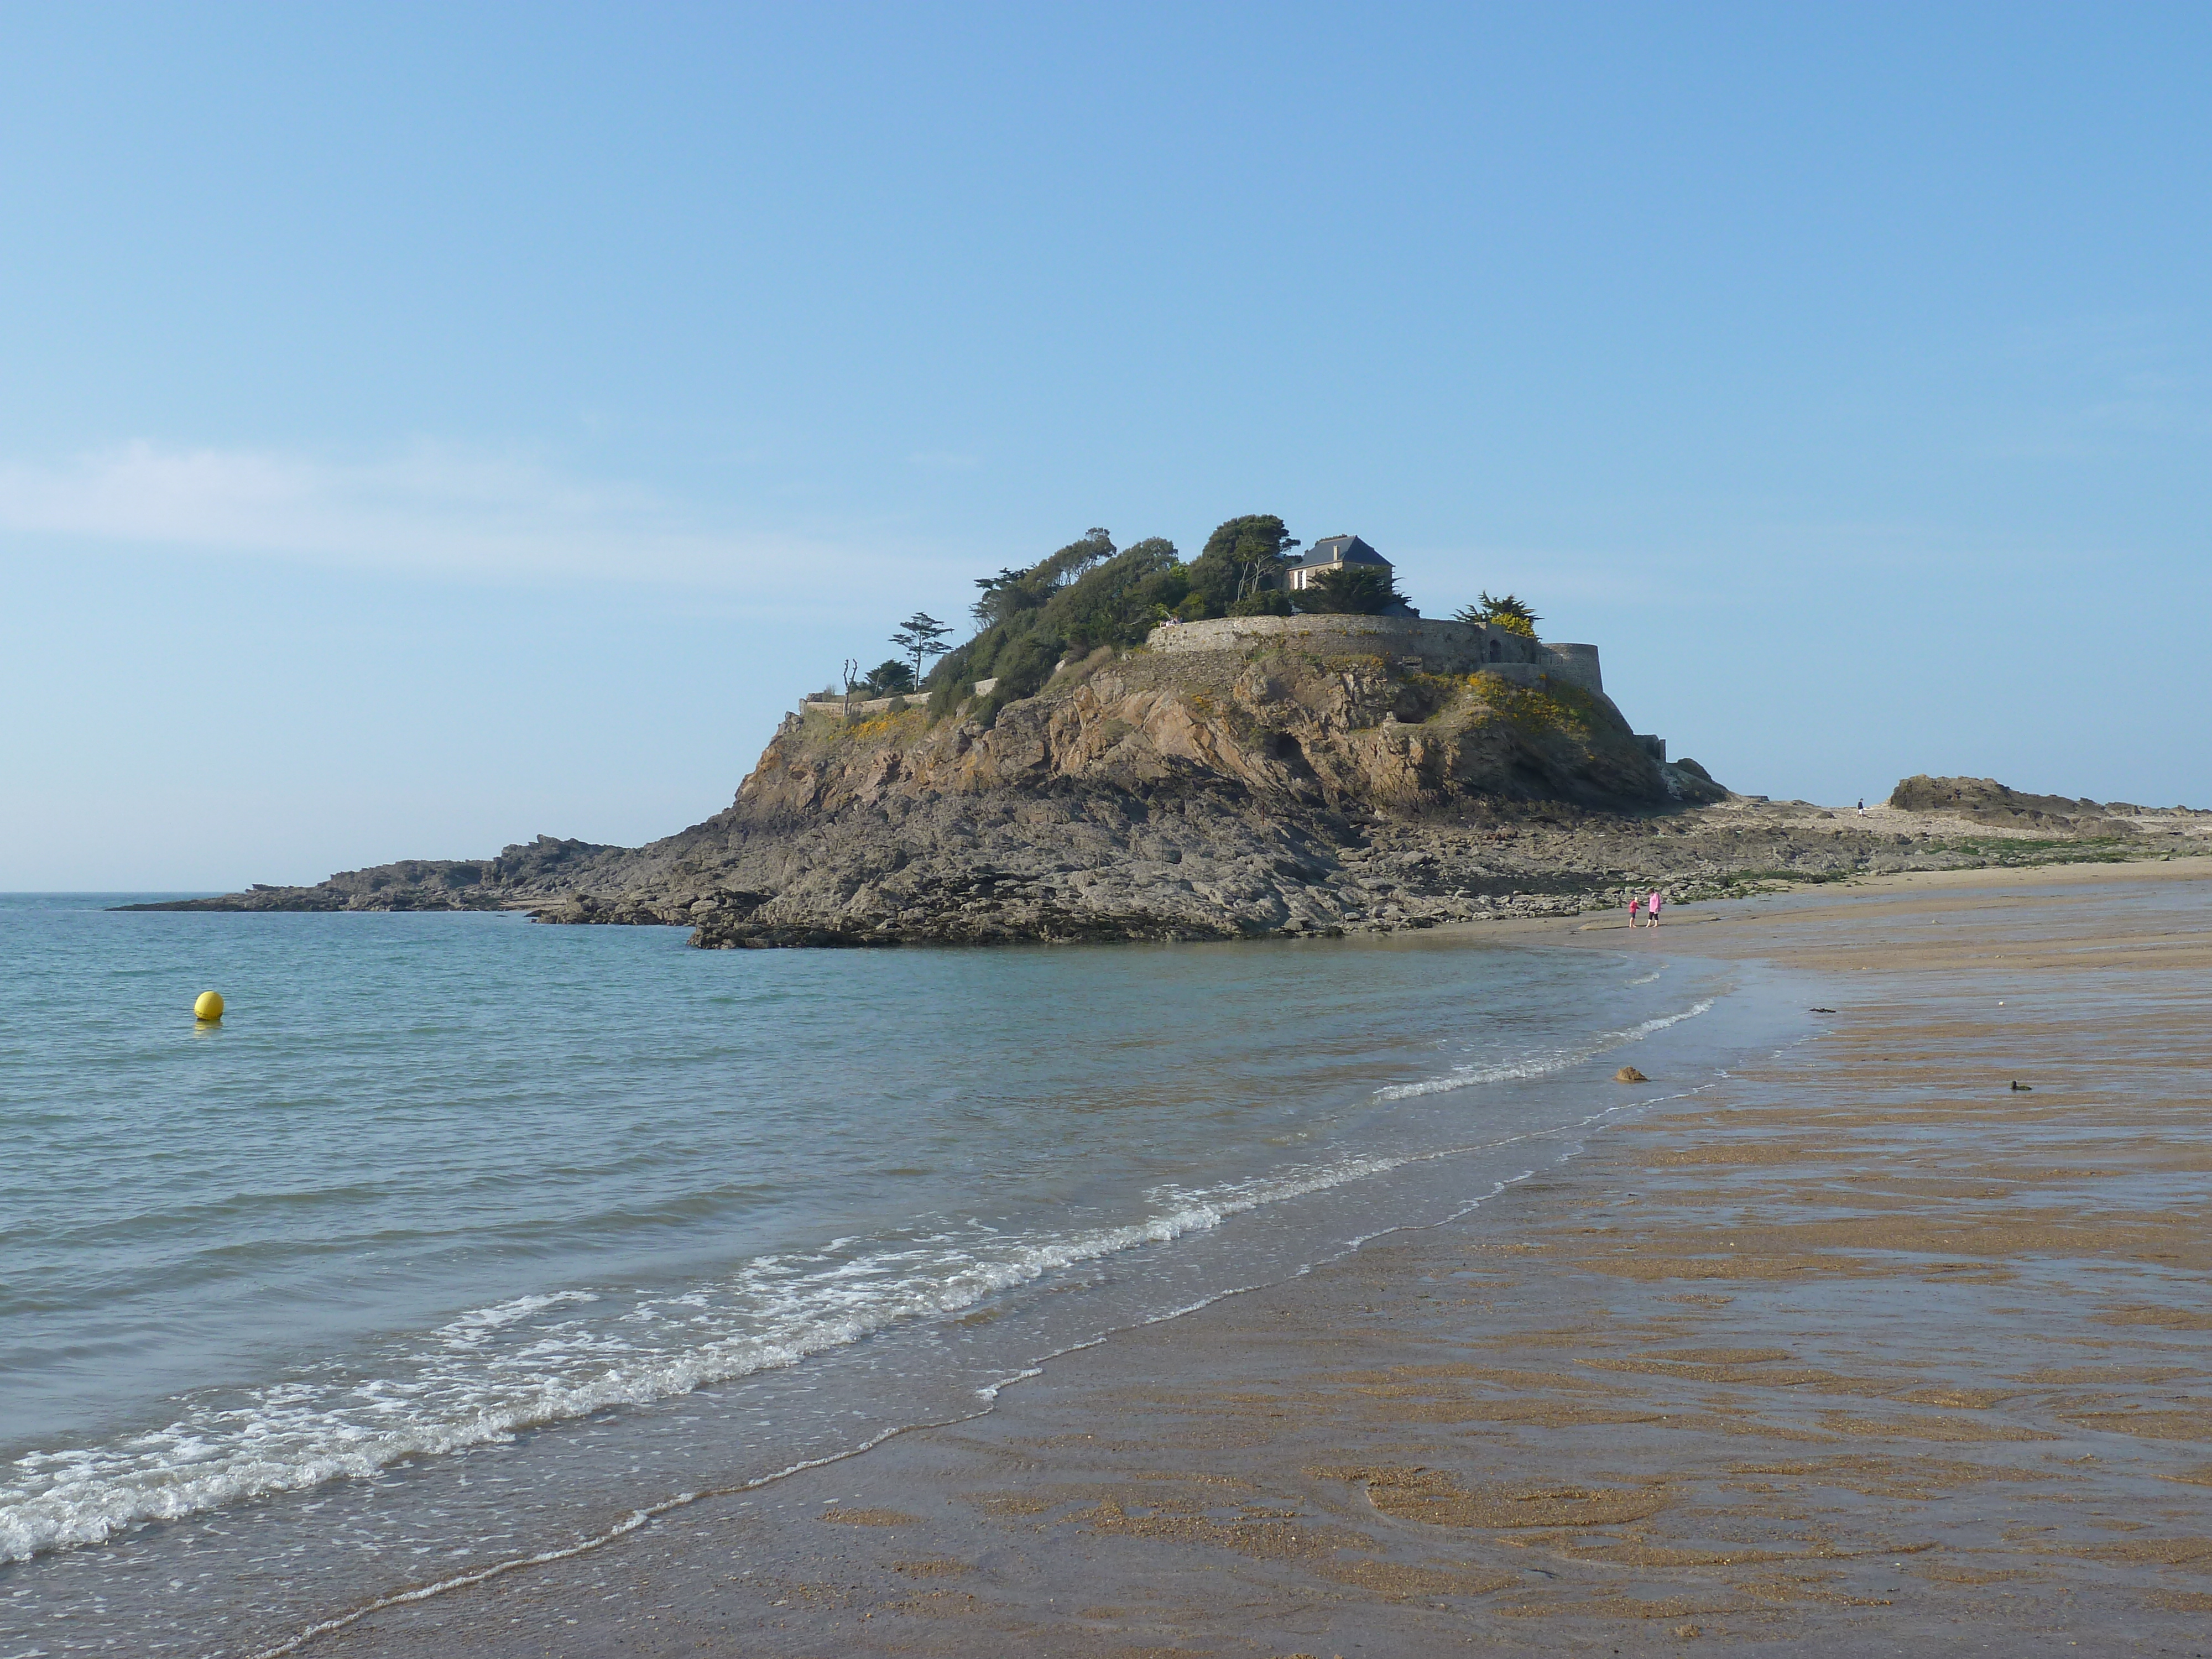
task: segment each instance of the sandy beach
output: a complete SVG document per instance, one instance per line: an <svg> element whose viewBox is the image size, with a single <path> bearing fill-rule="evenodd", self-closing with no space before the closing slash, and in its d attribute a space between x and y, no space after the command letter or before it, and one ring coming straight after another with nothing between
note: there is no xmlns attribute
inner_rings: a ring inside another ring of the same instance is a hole
<svg viewBox="0 0 2212 1659"><path fill-rule="evenodd" d="M1061 1357L969 1422L909 1432L842 1462L674 1510L592 1552L370 1613L305 1644L308 1654L977 1655L1626 1653L2199 1654L2212 1649L2211 1093L2203 1054L2212 946L2212 860L1907 876L1689 911L1634 936L1618 917L1519 925L1544 944L1764 960L1800 976L1818 1034L1692 1097L1651 1079L1649 1106L1593 1138L1583 1155L1445 1226L1393 1233L1330 1267Z"/></svg>

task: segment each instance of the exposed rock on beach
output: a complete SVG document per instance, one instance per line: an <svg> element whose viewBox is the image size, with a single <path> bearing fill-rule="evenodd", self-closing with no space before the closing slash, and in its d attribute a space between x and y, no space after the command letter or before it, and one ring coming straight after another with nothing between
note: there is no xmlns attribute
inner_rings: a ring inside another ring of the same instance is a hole
<svg viewBox="0 0 2212 1659"><path fill-rule="evenodd" d="M528 895L562 892L607 855L624 854L630 849L541 835L532 842L510 845L494 858L477 860L409 860L337 873L313 886L255 884L243 892L208 898L121 906L118 909L258 912L412 911L526 908Z"/></svg>
<svg viewBox="0 0 2212 1659"><path fill-rule="evenodd" d="M2131 817L2142 810L2124 803L2108 806L2091 799L2024 793L1989 779L1936 778L1921 774L1899 781L1889 799L1888 805L1907 811L1949 814L1975 824L2072 835L2123 836L2138 833Z"/></svg>

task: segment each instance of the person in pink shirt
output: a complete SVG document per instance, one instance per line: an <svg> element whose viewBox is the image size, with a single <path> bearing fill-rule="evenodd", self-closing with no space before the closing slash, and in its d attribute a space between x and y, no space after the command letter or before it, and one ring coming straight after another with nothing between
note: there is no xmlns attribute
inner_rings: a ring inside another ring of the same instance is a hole
<svg viewBox="0 0 2212 1659"><path fill-rule="evenodd" d="M1656 890L1653 890L1645 901L1650 926L1656 927L1660 921L1660 913L1662 903L1662 895Z"/></svg>

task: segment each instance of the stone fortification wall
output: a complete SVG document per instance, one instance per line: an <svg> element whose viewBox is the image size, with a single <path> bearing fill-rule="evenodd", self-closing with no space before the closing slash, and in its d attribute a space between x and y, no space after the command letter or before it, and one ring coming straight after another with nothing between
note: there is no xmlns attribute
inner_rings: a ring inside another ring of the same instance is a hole
<svg viewBox="0 0 2212 1659"><path fill-rule="evenodd" d="M1597 647L1590 644L1545 644L1491 625L1407 617L1335 615L1225 618L1157 626L1147 638L1149 649L1171 654L1279 647L1321 656L1386 655L1403 662L1417 660L1424 672L1464 674L1482 669L1531 686L1549 677L1604 695ZM926 690L905 698L857 700L850 707L855 718L891 712L894 703L917 708L927 701ZM844 716L843 701L809 698L801 705L805 712ZM975 682L974 693L988 694L996 679Z"/></svg>
<svg viewBox="0 0 2212 1659"><path fill-rule="evenodd" d="M928 695L925 690L905 696L854 701L851 705L851 714L856 717L865 717L894 711L895 703L903 708L926 706ZM809 713L824 713L842 718L846 712L846 704L842 699L807 698L802 703L803 711Z"/></svg>
<svg viewBox="0 0 2212 1659"><path fill-rule="evenodd" d="M1487 668L1514 679L1532 682L1546 675L1603 694L1598 647L1589 644L1547 645L1488 624L1405 617L1338 615L1220 618L1192 623L1163 624L1152 629L1147 642L1150 649L1166 653L1277 647L1322 655L1376 654L1418 659L1426 672L1463 673Z"/></svg>

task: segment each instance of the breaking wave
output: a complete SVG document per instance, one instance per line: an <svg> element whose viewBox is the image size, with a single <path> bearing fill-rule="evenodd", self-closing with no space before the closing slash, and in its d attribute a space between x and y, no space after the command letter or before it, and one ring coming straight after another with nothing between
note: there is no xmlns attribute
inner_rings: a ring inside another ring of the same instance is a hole
<svg viewBox="0 0 2212 1659"><path fill-rule="evenodd" d="M0 1473L0 1563L102 1540L139 1522L176 1519L256 1496L374 1474L406 1458L454 1453L611 1407L644 1403L802 1361L908 1321L947 1316L1074 1265L1205 1231L1263 1206L1475 1149L1461 1144L1397 1156L1360 1156L1281 1167L1263 1176L1190 1190L1164 1184L1144 1194L1144 1212L1127 1222L1054 1234L1001 1229L976 1219L752 1259L735 1272L667 1295L576 1288L520 1297L465 1312L434 1329L387 1340L349 1381L306 1375L267 1386L186 1395L184 1411L165 1427L79 1448L30 1453ZM1513 1060L1473 1063L1440 1077L1376 1090L1380 1104L1554 1073L1708 1012L1710 999L1682 1011Z"/></svg>

